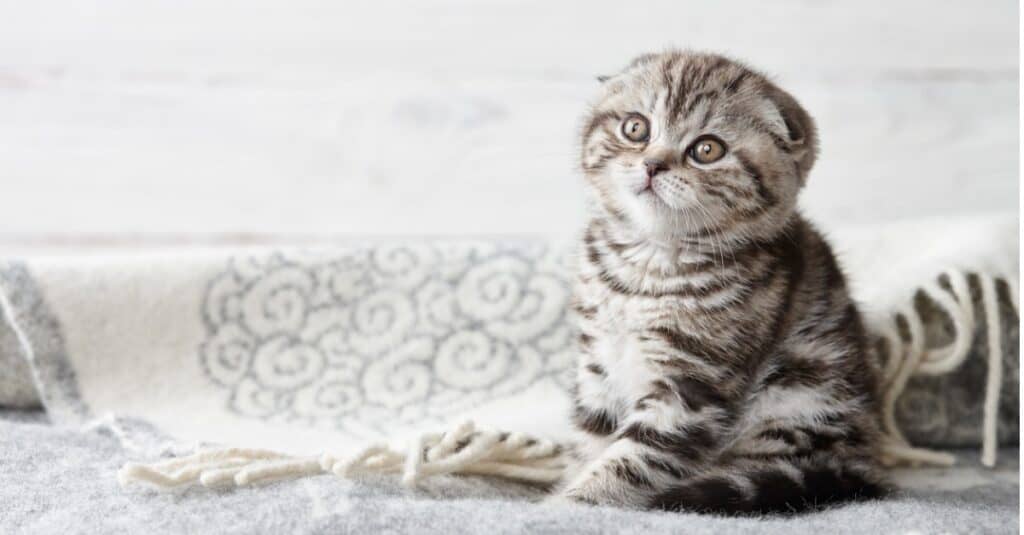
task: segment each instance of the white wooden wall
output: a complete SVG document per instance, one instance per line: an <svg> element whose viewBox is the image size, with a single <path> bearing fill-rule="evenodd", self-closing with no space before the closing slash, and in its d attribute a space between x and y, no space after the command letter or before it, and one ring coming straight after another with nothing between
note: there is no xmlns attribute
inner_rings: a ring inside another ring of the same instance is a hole
<svg viewBox="0 0 1024 535"><path fill-rule="evenodd" d="M1011 0L660 1L422 0L405 2L141 0L0 0L0 245L42 235L92 234L349 233L515 233L569 230L579 223L581 180L574 167L575 135L583 107L594 87L593 75L619 68L635 54L674 45L711 49L731 53L776 76L818 118L824 150L803 199L807 212L827 224L930 214L1018 209L1018 6Z"/></svg>

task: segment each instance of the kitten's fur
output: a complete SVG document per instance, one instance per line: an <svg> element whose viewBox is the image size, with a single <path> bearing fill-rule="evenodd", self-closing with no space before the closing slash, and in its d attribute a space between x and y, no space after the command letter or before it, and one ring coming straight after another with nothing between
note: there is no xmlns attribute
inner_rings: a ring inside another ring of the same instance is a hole
<svg viewBox="0 0 1024 535"><path fill-rule="evenodd" d="M877 461L876 380L860 315L846 289L844 278L826 241L795 209L797 196L816 157L817 141L813 121L794 99L757 72L721 56L687 51L640 56L624 71L602 82L601 94L584 125L581 161L592 199L573 301L581 332L574 420L584 437L579 453L580 466L559 489L558 499L634 507L742 513L800 510L810 505L883 493L884 485ZM709 133L723 141L727 153L717 162L701 165L686 153L693 140ZM649 139L639 143L626 138L621 125L629 113L641 113L649 122ZM649 173L643 160L661 160Z"/></svg>

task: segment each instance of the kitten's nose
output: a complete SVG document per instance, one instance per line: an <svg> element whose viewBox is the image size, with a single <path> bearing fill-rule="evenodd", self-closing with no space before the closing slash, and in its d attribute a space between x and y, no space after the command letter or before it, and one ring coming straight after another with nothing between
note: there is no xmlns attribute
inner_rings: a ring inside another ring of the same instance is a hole
<svg viewBox="0 0 1024 535"><path fill-rule="evenodd" d="M645 166L648 179L649 178L653 178L657 174L662 171L668 170L668 166L663 160L651 158L646 158L643 162Z"/></svg>

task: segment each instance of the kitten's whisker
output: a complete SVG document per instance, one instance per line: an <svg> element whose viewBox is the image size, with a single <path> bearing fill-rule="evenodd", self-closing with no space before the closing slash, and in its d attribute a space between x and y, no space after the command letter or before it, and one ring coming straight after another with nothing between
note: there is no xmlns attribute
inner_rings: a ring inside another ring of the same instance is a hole
<svg viewBox="0 0 1024 535"><path fill-rule="evenodd" d="M713 227L712 218L703 205L698 197L695 199L696 207L704 224L705 229L709 231L712 244L712 259L717 268L719 265L715 260L714 255L717 254L721 261L721 268L725 266L722 239L718 230Z"/></svg>

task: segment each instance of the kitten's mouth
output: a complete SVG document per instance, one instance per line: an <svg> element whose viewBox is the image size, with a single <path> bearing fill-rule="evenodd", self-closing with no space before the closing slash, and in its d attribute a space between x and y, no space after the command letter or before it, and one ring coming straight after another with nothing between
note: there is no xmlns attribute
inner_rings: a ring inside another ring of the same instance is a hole
<svg viewBox="0 0 1024 535"><path fill-rule="evenodd" d="M652 183L653 182L651 178L647 178L644 183L636 192L637 195L641 195L645 193L654 193Z"/></svg>
<svg viewBox="0 0 1024 535"><path fill-rule="evenodd" d="M665 206L666 202L652 186L648 184L636 191L636 196L638 200L652 208L655 208L659 206Z"/></svg>
<svg viewBox="0 0 1024 535"><path fill-rule="evenodd" d="M636 197L642 201L652 204L656 204L663 201L654 189L650 186L646 186L636 191Z"/></svg>

